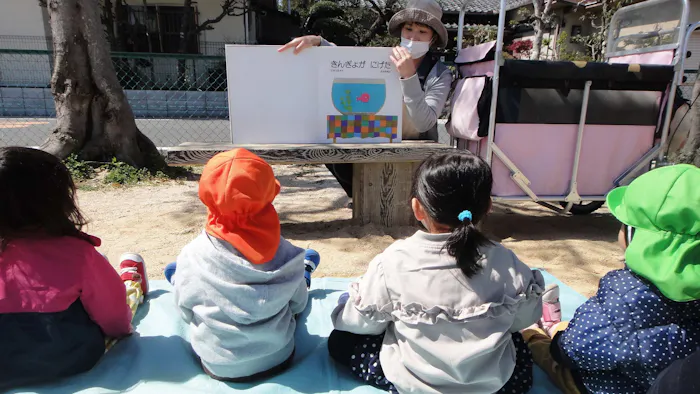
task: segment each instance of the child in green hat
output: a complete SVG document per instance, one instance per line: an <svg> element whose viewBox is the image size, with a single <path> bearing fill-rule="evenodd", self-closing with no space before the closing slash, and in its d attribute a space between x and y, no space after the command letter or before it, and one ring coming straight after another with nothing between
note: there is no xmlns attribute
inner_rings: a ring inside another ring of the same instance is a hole
<svg viewBox="0 0 700 394"><path fill-rule="evenodd" d="M617 188L608 194L607 203L612 214L623 223L626 265L624 269L612 271L601 279L597 293L579 308L569 324L549 321L547 326L564 328L549 339L544 330L530 329L523 333L533 352L533 357L565 393L645 394L663 370L676 360L684 358L700 349L700 169L691 165L677 165L656 169L639 177L628 186ZM558 309L556 304L549 309Z"/></svg>

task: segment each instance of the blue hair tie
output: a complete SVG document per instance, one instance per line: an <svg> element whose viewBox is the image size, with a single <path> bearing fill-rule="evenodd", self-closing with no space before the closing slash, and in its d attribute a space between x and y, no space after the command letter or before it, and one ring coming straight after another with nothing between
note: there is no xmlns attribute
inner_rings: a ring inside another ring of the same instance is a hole
<svg viewBox="0 0 700 394"><path fill-rule="evenodd" d="M472 219L472 215L471 211L467 210L463 210L458 216L458 219L462 222L463 222L468 219L469 220L471 221Z"/></svg>

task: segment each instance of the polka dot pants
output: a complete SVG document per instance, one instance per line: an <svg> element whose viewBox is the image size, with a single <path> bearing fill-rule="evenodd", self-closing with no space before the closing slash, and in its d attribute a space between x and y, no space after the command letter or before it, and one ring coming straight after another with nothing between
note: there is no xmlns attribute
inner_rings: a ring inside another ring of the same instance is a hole
<svg viewBox="0 0 700 394"><path fill-rule="evenodd" d="M379 389L393 393L398 393L395 387L385 378L379 359L379 352L381 348L384 335L370 336L358 335L346 332L333 330L329 338L329 352L331 356L336 362L349 368L351 373L360 380Z"/></svg>
<svg viewBox="0 0 700 394"><path fill-rule="evenodd" d="M512 339L516 349L516 365L511 377L505 385L496 393L505 394L523 394L529 392L533 385L533 363L532 354L521 334L518 332L512 334Z"/></svg>
<svg viewBox="0 0 700 394"><path fill-rule="evenodd" d="M383 340L384 335L372 336L364 336L341 331L332 331L328 343L330 356L338 363L349 368L351 373L358 379L379 389L393 393L398 393L395 387L385 378L379 358L379 353ZM498 393L509 394L525 394L531 389L533 382L532 372L533 366L532 355L520 333L514 333L512 338L516 348L516 367L510 379Z"/></svg>

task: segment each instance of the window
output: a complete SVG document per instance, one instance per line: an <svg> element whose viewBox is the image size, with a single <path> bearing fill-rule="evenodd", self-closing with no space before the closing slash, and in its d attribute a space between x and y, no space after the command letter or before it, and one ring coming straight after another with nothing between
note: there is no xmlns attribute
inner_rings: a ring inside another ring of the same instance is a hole
<svg viewBox="0 0 700 394"><path fill-rule="evenodd" d="M130 42L131 52L180 53L182 25L186 17L190 18L190 28L194 29L197 25L197 13L195 7L190 7L188 11L184 6L129 6L129 24L133 32ZM199 42L198 35L190 35L185 47L184 53L199 54Z"/></svg>
<svg viewBox="0 0 700 394"><path fill-rule="evenodd" d="M582 35L582 26L580 25L572 25L571 30L571 37L578 36Z"/></svg>

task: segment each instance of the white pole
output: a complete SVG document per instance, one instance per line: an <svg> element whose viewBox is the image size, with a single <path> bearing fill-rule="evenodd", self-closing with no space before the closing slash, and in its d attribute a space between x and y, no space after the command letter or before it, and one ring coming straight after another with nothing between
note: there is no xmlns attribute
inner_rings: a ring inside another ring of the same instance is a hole
<svg viewBox="0 0 700 394"><path fill-rule="evenodd" d="M492 146L494 139L496 120L497 105L500 74L500 68L503 63L503 55L502 57L506 10L506 0L500 0L500 6L498 24L497 40L494 57L495 63L492 85L492 96L490 108L489 121L488 138L486 156L486 160L489 165L491 165L493 153Z"/></svg>

